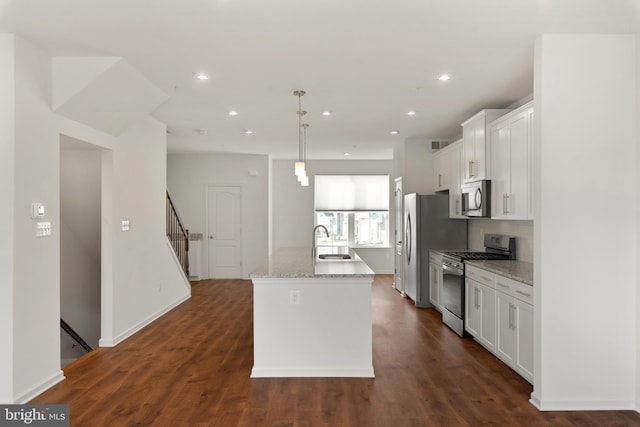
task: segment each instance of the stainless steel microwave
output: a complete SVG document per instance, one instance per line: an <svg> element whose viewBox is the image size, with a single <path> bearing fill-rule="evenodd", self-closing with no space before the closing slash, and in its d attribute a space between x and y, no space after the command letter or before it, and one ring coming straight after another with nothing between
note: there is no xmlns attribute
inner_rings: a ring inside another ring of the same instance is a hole
<svg viewBox="0 0 640 427"><path fill-rule="evenodd" d="M487 179L478 181L462 184L461 188L462 192L462 214L469 217L490 217L491 195L491 182Z"/></svg>

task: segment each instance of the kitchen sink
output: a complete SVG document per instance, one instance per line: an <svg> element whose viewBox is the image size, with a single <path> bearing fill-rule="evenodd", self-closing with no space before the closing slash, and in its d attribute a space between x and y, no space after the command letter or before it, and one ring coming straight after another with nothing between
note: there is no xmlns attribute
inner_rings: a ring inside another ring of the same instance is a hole
<svg viewBox="0 0 640 427"><path fill-rule="evenodd" d="M342 260L351 259L351 256L348 254L322 254L318 255L319 259L332 260Z"/></svg>

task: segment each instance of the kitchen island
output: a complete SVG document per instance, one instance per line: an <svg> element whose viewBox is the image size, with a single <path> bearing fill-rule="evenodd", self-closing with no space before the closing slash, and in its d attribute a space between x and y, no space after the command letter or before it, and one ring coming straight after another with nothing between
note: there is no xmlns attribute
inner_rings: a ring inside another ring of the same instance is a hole
<svg viewBox="0 0 640 427"><path fill-rule="evenodd" d="M352 259L320 259L312 256L311 248L281 248L251 274L254 292L254 364L250 377L375 377L372 362L372 336L371 289L374 273L353 251L348 251Z"/></svg>

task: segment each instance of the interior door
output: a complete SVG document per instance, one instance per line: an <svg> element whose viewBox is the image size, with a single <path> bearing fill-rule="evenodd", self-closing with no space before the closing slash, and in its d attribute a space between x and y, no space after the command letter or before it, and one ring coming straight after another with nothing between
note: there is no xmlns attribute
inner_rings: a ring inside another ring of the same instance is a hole
<svg viewBox="0 0 640 427"><path fill-rule="evenodd" d="M394 180L395 186L394 194L395 200L395 240L395 257L394 280L393 284L395 289L404 294L403 273L403 229L404 231L403 224L403 202L402 181L402 177L399 177Z"/></svg>
<svg viewBox="0 0 640 427"><path fill-rule="evenodd" d="M237 186L209 186L207 193L208 269L210 278L242 278L242 257L241 200L241 188Z"/></svg>

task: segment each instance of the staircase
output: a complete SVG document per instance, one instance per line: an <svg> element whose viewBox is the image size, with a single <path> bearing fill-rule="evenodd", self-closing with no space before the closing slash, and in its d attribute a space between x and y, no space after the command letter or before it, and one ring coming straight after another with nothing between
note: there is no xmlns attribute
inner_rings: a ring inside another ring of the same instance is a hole
<svg viewBox="0 0 640 427"><path fill-rule="evenodd" d="M188 257L189 245L189 231L184 226L180 219L174 204L171 199L171 198L167 190L166 213L166 230L167 236L173 248L178 259L187 278L189 278L189 261Z"/></svg>
<svg viewBox="0 0 640 427"><path fill-rule="evenodd" d="M78 335L74 329L61 318L60 320L61 334L61 369L80 357L93 350L93 348L82 338Z"/></svg>

